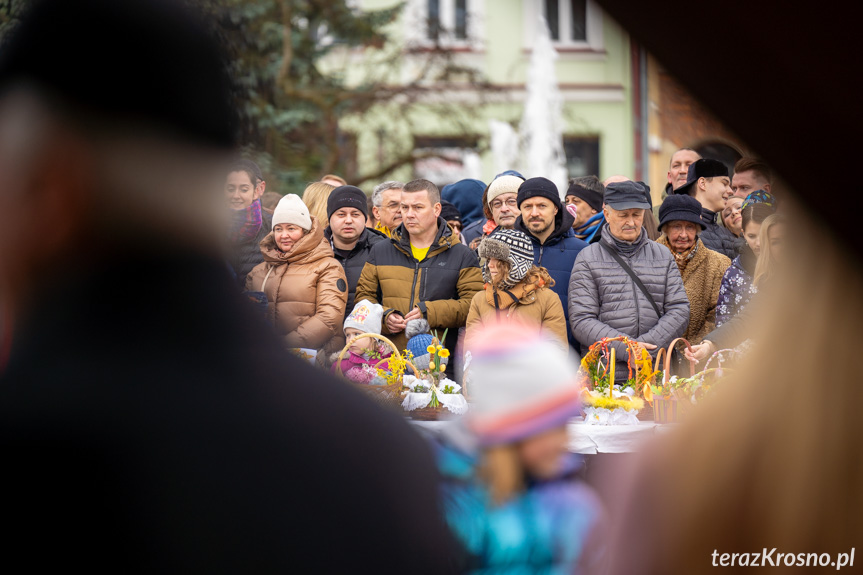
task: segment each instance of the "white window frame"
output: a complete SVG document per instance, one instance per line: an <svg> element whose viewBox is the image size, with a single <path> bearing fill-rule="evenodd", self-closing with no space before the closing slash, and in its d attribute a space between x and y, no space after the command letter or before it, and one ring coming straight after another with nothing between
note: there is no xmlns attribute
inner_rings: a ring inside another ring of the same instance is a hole
<svg viewBox="0 0 863 575"><path fill-rule="evenodd" d="M484 9L485 0L466 0L466 39L455 39L456 11L456 0L440 0L440 22L443 30L437 43L442 47L478 50L482 48ZM405 22L406 38L412 43L428 46L434 46L436 42L428 37L427 28L428 0L408 0L405 12Z"/></svg>
<svg viewBox="0 0 863 575"><path fill-rule="evenodd" d="M553 40L553 44L556 48L600 52L604 51L603 28L603 12L594 0L586 0L586 40L571 40L570 17L571 3L565 0L561 0L559 4L558 22L560 27L559 40ZM545 14L545 0L523 0L523 15L525 39L525 48L529 49L533 47L536 30L536 14Z"/></svg>

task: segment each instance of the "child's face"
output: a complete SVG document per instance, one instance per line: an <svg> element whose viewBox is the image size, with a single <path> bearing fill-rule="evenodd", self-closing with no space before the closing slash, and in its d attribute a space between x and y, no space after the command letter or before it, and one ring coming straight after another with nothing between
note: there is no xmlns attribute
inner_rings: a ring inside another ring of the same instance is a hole
<svg viewBox="0 0 863 575"><path fill-rule="evenodd" d="M562 459L567 450L568 437L565 425L544 432L524 440L518 444L518 451L522 464L527 472L536 479L551 479L560 473Z"/></svg>
<svg viewBox="0 0 863 575"><path fill-rule="evenodd" d="M345 333L346 339L349 343L349 351L357 355L361 355L367 351L373 348L374 343L372 338L365 335L365 333L353 328L346 328Z"/></svg>

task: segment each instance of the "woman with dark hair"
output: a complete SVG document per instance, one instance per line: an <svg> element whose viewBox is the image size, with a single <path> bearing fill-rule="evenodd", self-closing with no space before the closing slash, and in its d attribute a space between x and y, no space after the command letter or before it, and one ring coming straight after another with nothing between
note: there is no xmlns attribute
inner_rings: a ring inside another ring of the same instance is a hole
<svg viewBox="0 0 863 575"><path fill-rule="evenodd" d="M484 290L477 293L472 300L466 323L465 349L469 351L475 336L483 325L502 319L514 318L528 324L536 326L564 351L568 351L568 345L565 316L560 298L551 288L555 283L546 269L533 265L533 246L527 235L520 231L500 228L481 241L479 248L483 278L485 282Z"/></svg>
<svg viewBox="0 0 863 575"><path fill-rule="evenodd" d="M725 272L720 287L716 310L716 327L720 326L740 312L749 302L755 290L752 285L756 263L760 251L759 232L763 221L775 212L775 208L765 203L756 203L746 206L742 213L742 224L741 229L746 243L740 251L740 255L733 260L731 265Z"/></svg>
<svg viewBox="0 0 863 575"><path fill-rule="evenodd" d="M245 285L246 275L257 265L264 260L258 245L271 230L271 216L262 208L261 197L265 189L265 183L260 169L256 163L247 159L240 159L229 166L224 189L226 201L231 212L231 217L228 240L229 248L228 262L236 275L239 286Z"/></svg>

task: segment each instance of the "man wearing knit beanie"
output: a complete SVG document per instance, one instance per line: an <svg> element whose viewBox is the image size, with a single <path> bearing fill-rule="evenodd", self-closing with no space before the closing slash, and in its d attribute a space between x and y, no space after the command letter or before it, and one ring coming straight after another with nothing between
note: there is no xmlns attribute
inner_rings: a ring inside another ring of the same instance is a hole
<svg viewBox="0 0 863 575"><path fill-rule="evenodd" d="M513 227L519 214L517 206L517 194L519 186L526 179L514 170L509 170L497 175L494 179L486 188L483 194L483 211L484 217L466 226L464 230L465 241L470 244L471 249L476 249L481 238L488 235L499 226L509 229ZM494 201L496 206L491 206Z"/></svg>
<svg viewBox="0 0 863 575"><path fill-rule="evenodd" d="M602 207L605 188L595 175L571 179L565 198L565 204L575 206L576 212L573 227L576 237L582 239L588 243L593 243L599 240L599 231L604 221L604 217Z"/></svg>
<svg viewBox="0 0 863 575"><path fill-rule="evenodd" d="M557 188L554 183L545 178L538 177L527 180L520 185L517 196L520 214L515 227L527 234L533 244L535 265L545 268L556 282L552 289L559 296L567 318L567 334L570 345L578 354L580 345L572 334L569 323L569 302L568 291L569 279L573 265L579 253L588 244L575 236L572 229L574 218L570 212L563 208Z"/></svg>
<svg viewBox="0 0 863 575"><path fill-rule="evenodd" d="M330 243L335 258L343 265L348 285L348 299L346 307L346 316L353 310L357 285L361 273L373 245L387 238L384 234L365 226L368 204L365 193L356 186L339 186L330 193L327 204L328 224L323 233Z"/></svg>

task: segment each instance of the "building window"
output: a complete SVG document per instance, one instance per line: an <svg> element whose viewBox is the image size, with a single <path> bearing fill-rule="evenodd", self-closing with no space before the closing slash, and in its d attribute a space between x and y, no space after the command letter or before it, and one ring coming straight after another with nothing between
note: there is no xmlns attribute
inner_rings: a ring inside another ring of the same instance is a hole
<svg viewBox="0 0 863 575"><path fill-rule="evenodd" d="M478 20L481 20L482 0L409 0L406 21L409 30L416 25L421 32L424 42L449 46L467 46L477 43L480 35Z"/></svg>
<svg viewBox="0 0 863 575"><path fill-rule="evenodd" d="M587 42L587 0L544 0L544 12L553 41L574 42Z"/></svg>
<svg viewBox="0 0 863 575"><path fill-rule="evenodd" d="M527 49L532 46L535 33L535 21L537 13L541 13L546 20L552 40L558 48L564 48L599 51L603 49L602 16L601 10L596 4L594 0L524 0L525 42Z"/></svg>
<svg viewBox="0 0 863 575"><path fill-rule="evenodd" d="M566 158L567 173L569 178L581 177L591 175L599 176L599 138L595 137L564 137L564 141L563 145Z"/></svg>

